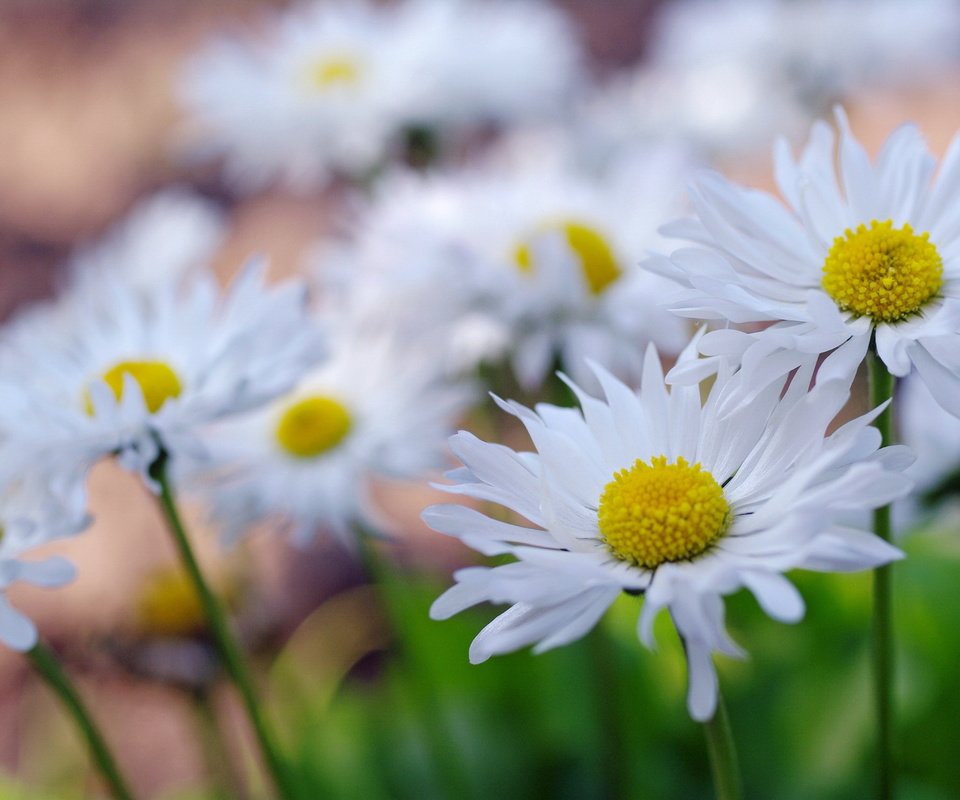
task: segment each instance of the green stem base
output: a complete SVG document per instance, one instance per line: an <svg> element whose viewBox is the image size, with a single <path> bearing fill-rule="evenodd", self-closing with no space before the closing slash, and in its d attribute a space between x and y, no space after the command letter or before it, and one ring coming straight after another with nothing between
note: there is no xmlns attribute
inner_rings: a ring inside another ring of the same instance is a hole
<svg viewBox="0 0 960 800"><path fill-rule="evenodd" d="M874 682L877 730L877 775L879 800L891 800L894 794L895 774L893 738L893 714L892 691L894 679L892 612L892 565L887 565L874 569L873 639ZM871 409L893 397L895 380L872 347L867 359ZM874 510L874 533L886 541L891 541L892 531L890 506ZM881 434L883 446L893 443L893 432L891 403L874 422Z"/></svg>
<svg viewBox="0 0 960 800"><path fill-rule="evenodd" d="M737 757L729 719L723 699L718 693L716 710L712 719L703 723L713 779L717 800L742 800L742 790Z"/></svg>
<svg viewBox="0 0 960 800"><path fill-rule="evenodd" d="M241 649L230 627L226 613L205 579L194 554L176 504L167 469L168 456L162 453L150 468L150 475L160 487L159 501L186 571L197 592L224 668L239 693L264 757L265 764L275 783L279 794L285 800L292 800L296 795L285 765L256 695L253 682Z"/></svg>
<svg viewBox="0 0 960 800"><path fill-rule="evenodd" d="M126 784L103 737L54 653L42 643L38 643L25 654L36 671L59 698L73 718L87 742L92 757L117 800L132 800L133 796Z"/></svg>

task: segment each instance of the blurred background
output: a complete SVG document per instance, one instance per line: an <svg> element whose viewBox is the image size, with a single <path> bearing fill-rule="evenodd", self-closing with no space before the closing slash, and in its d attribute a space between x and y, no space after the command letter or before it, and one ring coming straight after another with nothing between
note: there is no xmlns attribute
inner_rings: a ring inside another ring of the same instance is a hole
<svg viewBox="0 0 960 800"><path fill-rule="evenodd" d="M477 555L422 526L418 512L441 495L420 483L379 480L374 490L393 536L382 548L398 569L374 582L352 554L327 535L297 549L264 525L226 553L201 507L187 507L195 537L252 653L283 742L315 798L444 798L464 784L475 798L711 798L701 730L686 716L684 655L669 625L663 624L657 653L642 649L634 632L639 600L623 597L596 631L577 644L537 657L526 651L470 667L467 644L493 614L482 608L441 623L427 619L428 604L449 584L452 569L477 561ZM267 12L289 4L234 0L0 0L0 318L9 319L33 302L54 296L74 253L98 240L143 199L166 187L187 187L223 212L227 229L211 260L224 281L254 252L268 256L272 277L303 273L317 244L350 228L350 190L343 180L305 191L275 183L241 191L225 177L220 162L183 157L184 109L177 95L186 61L220 31L263 26ZM802 144L811 123L842 101L860 138L874 152L891 129L907 119L918 123L939 155L960 125L960 40L954 3L684 2L570 0L555 3L582 43L587 90L576 106L577 123L609 148L658 139L685 144L701 162L758 187L772 188L770 151L778 133ZM58 651L88 699L141 798L269 797L244 720L222 679L191 593L183 587L159 513L134 477L103 463L90 483L95 528L58 549L79 564L78 581L56 592L17 588L11 595ZM750 798L850 798L870 796L872 727L868 692L870 575L824 576L793 575L808 603L807 619L794 629L775 623L741 595L729 599L729 629L752 659L719 662ZM927 522L902 541L911 556L896 572L902 798L922 800L959 798L960 521L948 511ZM106 796L70 723L19 654L0 649L0 797L62 799ZM503 130L486 130L458 147L462 162ZM479 432L487 422L480 415L461 422Z"/></svg>

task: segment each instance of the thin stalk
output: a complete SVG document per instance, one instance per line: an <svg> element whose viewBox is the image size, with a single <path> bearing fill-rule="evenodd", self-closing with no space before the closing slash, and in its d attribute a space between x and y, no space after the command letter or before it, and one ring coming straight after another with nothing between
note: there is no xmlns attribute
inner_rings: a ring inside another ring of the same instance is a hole
<svg viewBox="0 0 960 800"><path fill-rule="evenodd" d="M874 569L873 640L873 650L877 736L878 800L889 800L893 797L895 778L893 743L893 711L892 692L894 680L892 612L892 564ZM895 380L872 347L868 357L868 369L871 409L893 397ZM874 532L885 541L891 541L892 532L890 505L874 511ZM883 446L891 444L893 440L891 403L874 423L881 434Z"/></svg>
<svg viewBox="0 0 960 800"><path fill-rule="evenodd" d="M162 453L150 468L150 474L160 487L159 502L187 573L197 592L224 668L239 693L264 757L265 763L276 785L279 795L286 800L295 797L294 789L283 760L259 703L251 676L240 647L230 628L226 613L209 586L201 571L192 549L177 507L167 472L167 455Z"/></svg>
<svg viewBox="0 0 960 800"><path fill-rule="evenodd" d="M126 784L106 743L96 724L85 707L79 695L63 669L56 655L42 643L38 643L25 654L37 672L55 693L72 716L87 742L92 757L117 800L132 800L133 796Z"/></svg>
<svg viewBox="0 0 960 800"><path fill-rule="evenodd" d="M235 772L233 754L229 752L224 743L214 703L211 687L204 687L187 693L197 726L197 736L213 787L210 794L218 800L246 800L249 796L245 783Z"/></svg>
<svg viewBox="0 0 960 800"><path fill-rule="evenodd" d="M617 662L617 644L612 634L600 623L586 638L589 654L589 662L594 676L593 703L597 717L599 731L601 768L605 791L603 795L615 798L629 797L628 780L629 760L631 756L624 738L625 725L622 716L622 689Z"/></svg>
<svg viewBox="0 0 960 800"><path fill-rule="evenodd" d="M467 800L475 796L471 781L454 746L454 741L446 729L444 713L436 693L436 685L426 666L418 659L418 649L406 635L401 673L410 690L415 711L420 718L420 726L427 741L445 790L442 796ZM375 536L366 530L358 529L357 534L363 566L369 577L375 581L387 616L395 629L403 634L405 626L403 620L409 613L410 597L402 589L402 583L392 573L374 544Z"/></svg>
<svg viewBox="0 0 960 800"><path fill-rule="evenodd" d="M703 723L717 800L742 800L742 791L738 763L732 732L723 698L718 693L716 710L712 718Z"/></svg>

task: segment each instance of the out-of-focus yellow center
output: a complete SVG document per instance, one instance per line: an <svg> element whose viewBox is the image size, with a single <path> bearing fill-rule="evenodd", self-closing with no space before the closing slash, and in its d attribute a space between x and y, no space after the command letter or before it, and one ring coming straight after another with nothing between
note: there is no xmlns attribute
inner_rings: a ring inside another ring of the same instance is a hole
<svg viewBox="0 0 960 800"><path fill-rule="evenodd" d="M535 266L532 252L533 240L547 233L558 232L564 235L571 249L577 258L590 291L594 294L599 294L619 278L622 272L611 247L602 233L591 226L575 220L563 220L550 222L539 226L535 234L517 246L514 252L514 260L522 272L531 272Z"/></svg>
<svg viewBox="0 0 960 800"><path fill-rule="evenodd" d="M206 625L204 612L198 593L184 571L177 569L166 569L153 574L146 580L139 598L137 610L140 628L146 633L157 636L188 636L203 631Z"/></svg>
<svg viewBox="0 0 960 800"><path fill-rule="evenodd" d="M182 383L177 373L163 361L143 361L122 361L107 370L101 377L111 390L118 401L123 397L125 375L130 375L140 387L149 413L157 413L169 399L178 397L183 389ZM89 414L93 414L93 406L88 391L85 398L86 409Z"/></svg>
<svg viewBox="0 0 960 800"><path fill-rule="evenodd" d="M896 229L890 220L881 222L874 220L868 225L861 224L855 230L847 229L844 235L835 239L823 266L822 286L842 310L869 317L878 322L896 322L918 312L941 289L943 282L943 263L935 245L929 241L929 233L916 234L909 224Z"/></svg>
<svg viewBox="0 0 960 800"><path fill-rule="evenodd" d="M681 457L671 464L664 455L650 459L650 464L638 459L632 467L617 472L601 493L598 512L598 526L605 543L616 557L637 566L653 569L663 563L690 559L704 552L727 531L731 518L731 510L722 489L710 473L702 470L699 463L691 465Z"/></svg>
<svg viewBox="0 0 960 800"><path fill-rule="evenodd" d="M325 90L335 87L347 87L355 85L359 82L362 72L361 64L355 59L349 56L337 56L314 60L307 67L305 76L310 86L316 90Z"/></svg>
<svg viewBox="0 0 960 800"><path fill-rule="evenodd" d="M276 438L281 447L289 454L298 458L314 458L334 448L341 443L348 434L352 426L352 417L346 407L336 399L326 396L315 395L299 400L286 408L280 417L276 430Z"/></svg>

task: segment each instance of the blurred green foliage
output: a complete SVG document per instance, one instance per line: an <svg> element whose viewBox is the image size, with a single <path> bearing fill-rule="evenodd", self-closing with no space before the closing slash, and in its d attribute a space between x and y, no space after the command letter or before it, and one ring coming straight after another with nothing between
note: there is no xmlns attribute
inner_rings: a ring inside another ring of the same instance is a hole
<svg viewBox="0 0 960 800"><path fill-rule="evenodd" d="M269 668L270 702L304 800L481 800L547 800L700 800L714 797L702 732L685 711L686 671L681 646L665 614L657 622L657 652L642 648L635 633L641 600L624 595L589 636L573 645L535 657L527 650L474 666L466 659L470 641L496 612L481 607L442 623L428 619L429 604L449 583L444 576L402 572L381 566L377 583L355 587L332 598L304 622ZM807 601L806 619L793 627L770 620L745 591L727 599L728 624L733 637L750 653L747 660L718 659L721 684L731 714L748 798L847 800L873 797L870 638L871 575L791 574ZM896 566L897 712L901 774L897 800L952 800L960 796L960 761L956 754L960 730L960 532L943 528L912 535L903 544L910 557ZM0 800L42 800L86 797L73 772L63 773L63 759L52 752L43 757L52 772L38 782L48 793L0 784ZM170 800L209 800L234 797L229 790L199 787L169 795ZM263 783L251 778L250 796L263 796ZM68 761L77 766L79 744Z"/></svg>
<svg viewBox="0 0 960 800"><path fill-rule="evenodd" d="M346 669L334 688L317 680L313 697L277 703L303 783L304 796L352 799L507 798L692 800L713 797L702 734L685 709L686 676L682 650L665 614L658 622L658 652L649 652L638 643L635 628L641 600L624 596L591 635L575 645L538 656L524 651L472 667L466 659L470 640L493 615L493 609L478 609L446 622L430 621L426 609L445 585L435 576L393 576L379 592L394 630L378 659L364 653L359 669ZM750 655L746 662L720 659L721 685L730 707L748 797L835 800L872 797L872 716L869 651L870 575L792 574L808 604L806 619L794 627L771 621L744 591L728 600L729 630ZM960 650L960 534L943 530L914 535L905 544L911 558L896 567L897 691L902 800L947 800L960 796L960 764L956 758L960 713L956 663ZM299 671L301 687L314 665L289 663L273 677L280 683Z"/></svg>

